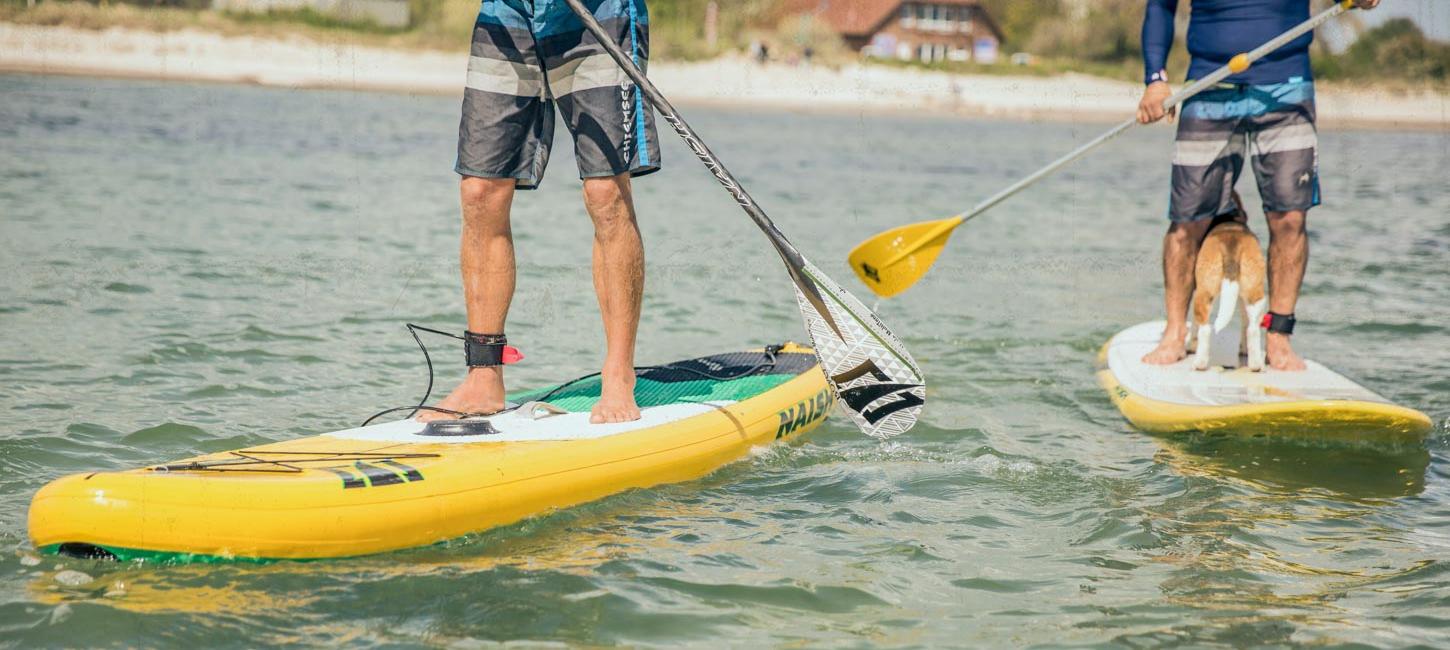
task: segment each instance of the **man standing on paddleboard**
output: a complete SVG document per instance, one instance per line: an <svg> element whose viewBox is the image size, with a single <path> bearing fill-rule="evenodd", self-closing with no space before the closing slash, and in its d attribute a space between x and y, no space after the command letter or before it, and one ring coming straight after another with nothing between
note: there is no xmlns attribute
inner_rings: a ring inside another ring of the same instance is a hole
<svg viewBox="0 0 1450 650"><path fill-rule="evenodd" d="M1270 299L1266 341L1267 365L1278 370L1304 370L1305 364L1290 346L1295 307L1308 260L1307 211L1320 203L1314 94L1309 54L1312 32L1264 57L1250 68L1184 102L1174 150L1168 231L1162 244L1167 326L1157 347L1142 358L1146 364L1173 364L1185 357L1186 314L1193 287L1197 251L1215 217L1235 211L1232 193L1247 157L1251 158L1269 228L1269 269ZM1188 76L1195 79L1229 63L1235 55L1249 51L1309 18L1310 0L1192 0L1187 46L1192 59ZM1174 16L1180 0L1147 0L1142 37L1146 89L1138 109L1138 120L1145 124L1173 115L1162 106L1172 94L1164 68L1174 39ZM1372 10L1380 0L1354 0L1357 7Z"/></svg>
<svg viewBox="0 0 1450 650"><path fill-rule="evenodd" d="M659 170L660 157L652 112L646 99L562 0L483 0L474 28L460 126L456 172L462 176L460 188L463 223L460 259L467 316L468 374L462 383L437 406L467 413L493 413L505 407L503 365L510 360L503 328L514 291L516 271L509 212L517 190L534 190L542 180L553 137L556 109L573 137L585 208L594 222L593 280L603 320L606 346L601 376L602 393L589 418L594 423L631 421L641 417L635 398L634 349L640 314L644 270L643 249L631 196L631 178ZM595 17L642 69L648 57L648 15L644 0L586 0ZM419 419L442 417L436 413L424 413ZM575 227L557 222L548 227Z"/></svg>

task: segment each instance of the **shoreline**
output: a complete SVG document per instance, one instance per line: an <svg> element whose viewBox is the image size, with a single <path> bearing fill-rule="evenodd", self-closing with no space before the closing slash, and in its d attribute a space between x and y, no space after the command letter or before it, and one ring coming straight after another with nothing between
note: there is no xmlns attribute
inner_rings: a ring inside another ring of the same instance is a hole
<svg viewBox="0 0 1450 650"><path fill-rule="evenodd" d="M284 88L349 90L461 96L467 53L408 50L290 38L229 36L193 29L157 32L118 28L99 30L0 23L0 72L197 82L238 83ZM650 65L650 77L673 100L685 104L731 107L755 107L839 113L954 116L1022 121L1115 122L1131 115L1142 90L1138 84L1078 74L1051 76L974 75L856 64L835 69L775 63L761 66L739 56L700 62L658 62ZM1327 127L1450 131L1450 94L1359 90L1321 84L1317 94L1319 123Z"/></svg>

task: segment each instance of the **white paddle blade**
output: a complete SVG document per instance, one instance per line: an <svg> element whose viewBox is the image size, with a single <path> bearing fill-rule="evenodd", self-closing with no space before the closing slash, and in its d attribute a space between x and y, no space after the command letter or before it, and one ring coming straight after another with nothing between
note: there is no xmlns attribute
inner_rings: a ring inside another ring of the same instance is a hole
<svg viewBox="0 0 1450 650"><path fill-rule="evenodd" d="M816 354L840 404L856 425L867 434L880 439L890 438L905 432L914 426L926 397L925 381L918 367L901 342L859 300L837 285L807 260L802 259L804 273L819 290L828 313L822 316L800 289L796 289L799 306Z"/></svg>

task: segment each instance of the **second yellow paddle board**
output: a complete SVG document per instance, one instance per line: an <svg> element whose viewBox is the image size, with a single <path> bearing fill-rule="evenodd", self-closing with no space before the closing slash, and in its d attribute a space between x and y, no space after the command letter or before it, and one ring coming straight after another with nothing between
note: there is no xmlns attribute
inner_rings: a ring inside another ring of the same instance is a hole
<svg viewBox="0 0 1450 650"><path fill-rule="evenodd" d="M1163 320L1136 325L1114 336L1099 353L1097 377L1121 412L1136 428L1155 433L1213 431L1280 436L1291 435L1361 441L1421 442L1434 426L1426 414L1398 405L1312 360L1305 371L1286 372L1269 369L1255 373L1238 363L1235 368L1217 364L1204 371L1194 371L1189 358L1169 366L1146 365L1140 359L1156 346L1165 327ZM1231 353L1238 349L1235 337L1215 342L1214 349Z"/></svg>

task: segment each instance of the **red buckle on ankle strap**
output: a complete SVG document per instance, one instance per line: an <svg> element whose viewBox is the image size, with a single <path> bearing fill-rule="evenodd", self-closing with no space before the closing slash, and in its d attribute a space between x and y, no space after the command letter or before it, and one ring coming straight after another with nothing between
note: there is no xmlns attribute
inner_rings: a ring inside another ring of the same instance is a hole
<svg viewBox="0 0 1450 650"><path fill-rule="evenodd" d="M1268 329L1272 322L1272 315L1268 313L1265 313L1261 321L1260 328L1263 329Z"/></svg>
<svg viewBox="0 0 1450 650"><path fill-rule="evenodd" d="M502 350L501 361L504 365L514 364L524 359L523 353L515 347L508 345L504 345Z"/></svg>

